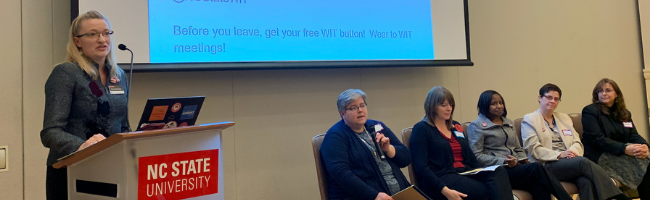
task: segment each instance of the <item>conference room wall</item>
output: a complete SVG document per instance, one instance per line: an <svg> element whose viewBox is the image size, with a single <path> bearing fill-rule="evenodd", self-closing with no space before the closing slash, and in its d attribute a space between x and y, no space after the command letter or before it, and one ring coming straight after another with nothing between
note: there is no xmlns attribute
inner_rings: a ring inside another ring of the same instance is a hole
<svg viewBox="0 0 650 200"><path fill-rule="evenodd" d="M640 25L640 29L642 41L641 40L642 45L643 59L646 60L650 60L650 1L636 1L638 2ZM650 104L650 100L648 94L650 94L650 63L643 62L643 71L645 80L646 96L646 100L647 104ZM648 107L649 112L650 111L650 107Z"/></svg>
<svg viewBox="0 0 650 200"><path fill-rule="evenodd" d="M20 19L21 14L20 9L20 0L5 0L0 2L0 41L0 60L0 93L2 98L0 98L0 121L2 125L0 129L0 146L7 146L9 150L8 161L8 171L0 171L0 195L0 199L22 199L23 171L23 140L22 135L23 129L22 100L22 77L18 75L22 73L21 60L21 20L4 20L7 19Z"/></svg>
<svg viewBox="0 0 650 200"><path fill-rule="evenodd" d="M147 98L177 96L205 95L206 101L197 123L233 121L237 124L224 132L223 142L226 199L317 199L319 194L310 141L313 136L323 132L340 119L336 111L335 98L346 88L360 88L368 94L369 118L383 120L398 135L402 128L412 126L423 117L423 102L428 90L435 85L443 85L452 91L456 98L457 109L454 118L459 121L470 121L476 118L475 104L481 91L492 88L502 93L508 104L509 118L516 119L538 108L536 98L539 87L548 82L556 83L563 89L564 95L558 111L568 113L578 112L590 102L590 94L596 82L603 77L614 78L622 88L639 130L646 138L648 129L644 89L641 71L641 53L636 2L597 0L528 2L515 0L497 1L471 1L469 5L472 59L476 65L472 67L327 69L193 72L163 73L138 73L134 75L133 88L129 111L131 124L137 124ZM63 60L70 13L68 0L21 0L22 6L12 4L8 7L14 17L3 18L2 23L22 24L22 46L14 44L12 50L22 49L23 59L8 50L2 50L2 65L12 62L23 67L12 74L22 73L22 77L5 77L0 82L9 86L22 84L22 99L19 91L15 92L17 97L6 105L12 109L22 107L24 120L15 122L24 124L11 132L23 132L23 136L9 135L8 141L24 141L24 178L0 174L1 179L16 185L24 184L24 199L44 199L45 162L47 151L40 142L39 134L43 117L44 83L54 64ZM22 196L22 190L0 188L0 198ZM21 36L1 37L2 42L14 42ZM4 142L5 132L0 136L0 142Z"/></svg>

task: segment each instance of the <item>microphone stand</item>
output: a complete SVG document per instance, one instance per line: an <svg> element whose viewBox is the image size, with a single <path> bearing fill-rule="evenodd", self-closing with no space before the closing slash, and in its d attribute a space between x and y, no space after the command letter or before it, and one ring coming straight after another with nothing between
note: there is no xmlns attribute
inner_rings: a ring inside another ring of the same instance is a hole
<svg viewBox="0 0 650 200"><path fill-rule="evenodd" d="M130 94L132 82L133 65L134 64L133 59L133 53L130 49L126 48L131 54L131 60L130 65L129 78L128 85L127 98L127 102L130 97Z"/></svg>

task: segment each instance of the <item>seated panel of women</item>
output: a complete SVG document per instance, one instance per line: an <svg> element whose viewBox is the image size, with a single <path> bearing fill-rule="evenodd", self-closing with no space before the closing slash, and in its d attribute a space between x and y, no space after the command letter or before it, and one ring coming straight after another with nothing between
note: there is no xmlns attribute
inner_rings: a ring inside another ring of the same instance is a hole
<svg viewBox="0 0 650 200"><path fill-rule="evenodd" d="M365 93L357 89L349 89L340 94L337 101L338 110L342 120L335 124L327 131L320 150L321 156L329 177L328 194L330 199L391 200L391 196L411 185L401 171L400 168L408 166L411 162L411 154L407 147L403 145L389 128L382 122L369 119Z"/></svg>
<svg viewBox="0 0 650 200"><path fill-rule="evenodd" d="M537 162L543 163L546 168L561 181L574 182L579 190L579 196L581 200L629 199L616 187L614 183L603 169L595 163L584 157L582 157L584 150L578 134L575 130L571 119L567 114L556 112L555 111L561 100L562 92L558 86L550 83L540 88L538 99L540 107L537 111L525 115L521 125L522 138L530 160Z"/></svg>
<svg viewBox="0 0 650 200"><path fill-rule="evenodd" d="M646 140L638 134L635 124L632 121L631 114L626 108L622 92L618 86L613 80L605 78L599 81L592 92L592 104L585 107L582 111L582 122L584 130L583 139L586 151L585 156L599 165L608 172L610 176L615 178L628 188L637 189L641 200L650 200L650 176L647 172L650 161L648 157L648 144Z"/></svg>
<svg viewBox="0 0 650 200"><path fill-rule="evenodd" d="M469 146L468 142L459 123L452 119L455 104L453 96L448 90L440 86L436 86L430 90L425 101L425 118L413 126L410 141L410 145L415 173L422 191L434 199L449 199L458 200L462 199L477 200L512 200L513 196L506 170L501 166L492 171L487 171L472 175L458 175L461 173L481 167Z"/></svg>
<svg viewBox="0 0 650 200"><path fill-rule="evenodd" d="M509 181L514 189L520 189L530 192L534 200L551 200L551 194L561 200L572 200L571 196L566 192L559 181L539 163L530 163L524 150L521 146L517 137L514 125L512 120L506 118L507 112L503 98L498 92L491 90L487 90L480 95L477 107L479 115L475 121L471 122L468 128L468 134L470 145L477 159L483 166L504 165L509 177Z"/></svg>

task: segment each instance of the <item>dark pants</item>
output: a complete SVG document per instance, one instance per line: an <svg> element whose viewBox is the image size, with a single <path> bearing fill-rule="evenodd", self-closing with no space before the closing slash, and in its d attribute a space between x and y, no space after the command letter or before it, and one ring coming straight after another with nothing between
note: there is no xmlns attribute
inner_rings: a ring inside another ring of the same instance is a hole
<svg viewBox="0 0 650 200"><path fill-rule="evenodd" d="M637 189L639 196L641 200L650 200L650 166L648 166L648 169L647 169L642 181L641 182L638 186Z"/></svg>
<svg viewBox="0 0 650 200"><path fill-rule="evenodd" d="M558 180L571 182L575 183L579 190L579 198L587 200L591 199L604 200L622 193L614 183L605 170L590 160L584 157L575 157L570 159L561 159L557 161L548 162L544 165L552 174L556 176Z"/></svg>
<svg viewBox="0 0 650 200"><path fill-rule="evenodd" d="M464 200L513 200L513 196L512 191L506 170L499 166L494 172L483 172L473 175L467 175L449 174L441 176L440 178L450 190L451 189L468 195ZM431 195L430 198L435 199L445 199L447 198L443 195L439 191Z"/></svg>
<svg viewBox="0 0 650 200"><path fill-rule="evenodd" d="M572 198L565 190L558 179L547 171L541 163L530 163L528 164L518 165L511 168L505 167L508 174L510 183L511 183L513 189L528 191L530 193L534 200L551 200L551 195L555 196L559 200L572 200Z"/></svg>
<svg viewBox="0 0 650 200"><path fill-rule="evenodd" d="M47 166L46 183L46 200L68 200L67 176L67 169L65 168L60 169L56 169L51 166Z"/></svg>

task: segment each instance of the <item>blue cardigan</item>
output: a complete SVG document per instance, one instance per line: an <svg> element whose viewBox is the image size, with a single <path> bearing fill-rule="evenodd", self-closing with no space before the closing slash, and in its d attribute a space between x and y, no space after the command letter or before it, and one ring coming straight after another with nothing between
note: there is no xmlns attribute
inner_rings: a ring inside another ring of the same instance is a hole
<svg viewBox="0 0 650 200"><path fill-rule="evenodd" d="M351 198L365 200L373 200L381 191L388 194L389 189L371 152L348 126L341 120L330 128L326 134L320 150L321 157L328 174L328 193L330 199L340 199ZM381 122L368 119L365 125L366 129L377 124L381 124L385 129L380 132L390 139L390 143L394 146L396 153L393 158L386 158L392 169L393 173L399 184L402 190L411 185L401 171L400 168L408 166L411 162L411 156L410 152L387 126Z"/></svg>
<svg viewBox="0 0 650 200"><path fill-rule="evenodd" d="M420 189L426 194L430 196L437 196L442 190L446 185L439 177L448 174L455 174L459 173L453 166L454 159L452 150L448 141L443 137L438 129L430 125L423 120L414 125L410 139L410 149L412 152L414 169ZM465 165L465 171L481 167L468 143L467 139L462 137L458 137L452 132L452 135L460 143L464 159L462 163ZM460 125L454 120L453 125ZM456 131L453 127L451 131Z"/></svg>

